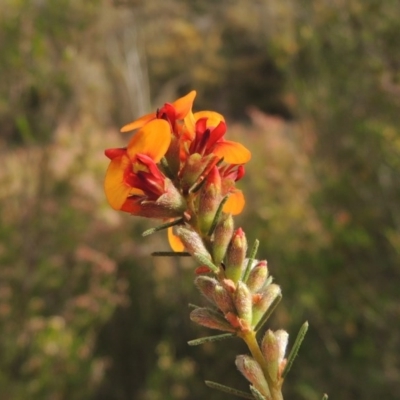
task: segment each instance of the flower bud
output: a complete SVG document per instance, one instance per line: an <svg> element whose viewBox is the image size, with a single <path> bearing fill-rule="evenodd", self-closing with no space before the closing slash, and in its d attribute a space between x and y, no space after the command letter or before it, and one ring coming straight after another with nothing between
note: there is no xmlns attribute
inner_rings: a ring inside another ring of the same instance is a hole
<svg viewBox="0 0 400 400"><path fill-rule="evenodd" d="M225 269L225 276L235 282L235 283L239 281L241 277L245 258L247 250L247 241L244 232L240 227L234 233L228 248L226 256Z"/></svg>
<svg viewBox="0 0 400 400"><path fill-rule="evenodd" d="M176 234L181 240L185 248L193 257L198 263L202 264L204 260L198 258L197 255L200 255L206 259L211 260L211 256L208 252L199 234L190 228L182 225L176 226Z"/></svg>
<svg viewBox="0 0 400 400"><path fill-rule="evenodd" d="M225 314L229 312L234 312L235 310L235 306L231 295L226 288L225 289L222 285L218 284L219 285L216 285L214 290L213 297L215 303L220 310Z"/></svg>
<svg viewBox="0 0 400 400"><path fill-rule="evenodd" d="M234 227L234 223L232 215L228 214L222 213L214 231L214 240L212 246L212 251L214 263L217 265L220 265L224 258L229 244L232 238Z"/></svg>
<svg viewBox="0 0 400 400"><path fill-rule="evenodd" d="M180 173L180 184L182 189L184 193L187 193L188 191L204 174L206 172L215 165L218 159L214 154L210 154L206 156L202 156L202 155L198 153L194 153L189 156L186 161Z"/></svg>
<svg viewBox="0 0 400 400"><path fill-rule="evenodd" d="M128 197L120 209L123 211L127 212L147 218L164 219L176 218L177 217L182 216L187 207L186 201L169 178L164 178L163 184L164 186L164 192L155 200L149 200L148 198L141 196L134 196Z"/></svg>
<svg viewBox="0 0 400 400"><path fill-rule="evenodd" d="M206 308L198 308L193 310L190 315L190 319L194 322L200 325L213 329L229 332L235 332L235 329L220 315Z"/></svg>
<svg viewBox="0 0 400 400"><path fill-rule="evenodd" d="M217 284L218 286L218 281L214 278L207 276L202 275L204 276L199 276L195 279L195 283L201 292L210 302L214 304L214 294Z"/></svg>
<svg viewBox="0 0 400 400"><path fill-rule="evenodd" d="M211 227L215 217L217 211L220 204L222 200L221 191L221 178L219 171L217 167L213 167L207 176L205 182L200 191L199 200L199 204L197 216L198 220L198 226L200 230L203 234L207 235Z"/></svg>
<svg viewBox="0 0 400 400"><path fill-rule="evenodd" d="M262 260L257 263L250 272L249 276L246 282L247 285L251 292L255 293L256 292L261 289L264 285L268 276L268 272L267 263L265 260Z"/></svg>
<svg viewBox="0 0 400 400"><path fill-rule="evenodd" d="M281 369L281 364L284 360L285 353L288 342L288 333L283 330L279 330L275 332L268 330L265 334L262 341L261 345L261 349L265 359L267 362L268 373L269 373L271 379L275 382L279 381L282 368Z"/></svg>
<svg viewBox="0 0 400 400"><path fill-rule="evenodd" d="M235 363L238 369L251 384L264 396L269 399L270 397L270 393L268 385L261 368L259 364L251 357L247 355L240 355L236 357Z"/></svg>
<svg viewBox="0 0 400 400"><path fill-rule="evenodd" d="M249 324L252 322L252 296L246 284L240 281L237 284L236 291L234 295L234 301L238 316Z"/></svg>
<svg viewBox="0 0 400 400"><path fill-rule="evenodd" d="M281 295L281 289L278 285L274 284L270 284L265 288L263 292L260 292L261 296L258 300L253 306L252 326L256 326L261 319L268 310L276 298Z"/></svg>
<svg viewBox="0 0 400 400"><path fill-rule="evenodd" d="M235 293L236 289L236 285L232 280L228 279L222 279L221 283L224 288L227 289L228 292L232 294Z"/></svg>
<svg viewBox="0 0 400 400"><path fill-rule="evenodd" d="M165 158L167 161L169 169L174 177L175 176L176 176L179 170L180 164L180 156L179 158L180 150L180 141L174 136L176 135L171 135L171 142L168 149L166 155L165 153Z"/></svg>
<svg viewBox="0 0 400 400"><path fill-rule="evenodd" d="M235 312L228 312L225 316L226 319L235 330L245 331L249 331L250 329L249 325L239 318L236 313L236 309Z"/></svg>
<svg viewBox="0 0 400 400"><path fill-rule="evenodd" d="M165 181L165 193L163 194L157 199L156 204L162 206L166 209L173 211L175 211L175 215L182 215L185 210L186 210L187 206L185 199L174 185L170 179L166 178Z"/></svg>

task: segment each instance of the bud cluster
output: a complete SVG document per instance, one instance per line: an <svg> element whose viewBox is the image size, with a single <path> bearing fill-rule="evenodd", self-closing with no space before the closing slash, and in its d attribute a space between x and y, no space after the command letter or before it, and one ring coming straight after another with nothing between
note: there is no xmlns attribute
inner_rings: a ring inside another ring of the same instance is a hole
<svg viewBox="0 0 400 400"><path fill-rule="evenodd" d="M236 357L236 365L238 369L257 391L267 399L272 399L271 389L280 388L282 384L283 380L282 374L286 365L287 360L284 358L288 341L288 333L283 330L272 331L268 330L265 334L261 343L262 361L263 366L252 357L248 355L240 355ZM267 369L265 374L263 368Z"/></svg>
<svg viewBox="0 0 400 400"><path fill-rule="evenodd" d="M281 290L279 286L271 282L268 272L266 261L253 261L254 265L246 281L243 280L245 270L249 261L245 259L241 260L240 264L237 263L243 238L239 238L234 233L226 255L226 260L233 260L237 262L229 263L219 271L218 276L200 275L195 280L195 284L207 300L212 304L213 308L197 308L191 312L191 319L199 324L223 331L232 332L248 332L256 328L270 309L281 296Z"/></svg>

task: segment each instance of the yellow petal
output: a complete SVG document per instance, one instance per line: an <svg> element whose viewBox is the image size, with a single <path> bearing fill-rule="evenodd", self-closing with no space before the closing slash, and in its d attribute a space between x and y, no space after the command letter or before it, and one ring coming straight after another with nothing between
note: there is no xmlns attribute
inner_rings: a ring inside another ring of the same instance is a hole
<svg viewBox="0 0 400 400"><path fill-rule="evenodd" d="M212 111L202 111L194 113L195 122L202 118L207 118L207 122L206 126L207 128L212 127L216 127L222 121L226 122L225 121L224 117L220 114L216 112Z"/></svg>
<svg viewBox="0 0 400 400"><path fill-rule="evenodd" d="M170 227L168 229L168 237L169 243L173 251L178 252L182 252L186 249L185 248L180 238L173 233L173 229L174 228Z"/></svg>
<svg viewBox="0 0 400 400"><path fill-rule="evenodd" d="M143 196L145 194L144 191L138 188L131 187L131 189L129 193L129 196Z"/></svg>
<svg viewBox="0 0 400 400"><path fill-rule="evenodd" d="M172 103L176 111L177 115L177 119L184 119L189 112L191 111L195 97L196 97L196 91L192 90L191 92Z"/></svg>
<svg viewBox="0 0 400 400"><path fill-rule="evenodd" d="M124 183L124 175L126 168L130 168L130 159L126 156L121 156L115 158L111 161L107 170L104 185L105 194L108 201L112 208L119 210L122 206L129 195L132 189L132 188Z"/></svg>
<svg viewBox="0 0 400 400"><path fill-rule="evenodd" d="M171 141L170 125L165 120L159 119L154 119L148 123L134 135L128 145L127 150L128 155L132 158L137 154L143 154L148 156L156 162L160 161L167 151Z"/></svg>
<svg viewBox="0 0 400 400"><path fill-rule="evenodd" d="M241 144L236 142L230 141L222 141L217 143L213 153L219 157L223 157L225 162L229 164L244 164L251 159L251 152Z"/></svg>
<svg viewBox="0 0 400 400"><path fill-rule="evenodd" d="M195 125L196 121L193 113L190 111L186 116L184 119L184 127L185 125L184 133L189 140L193 140L195 136Z"/></svg>
<svg viewBox="0 0 400 400"><path fill-rule="evenodd" d="M142 127L148 122L156 118L156 114L155 113L151 113L145 115L134 121L124 126L120 129L120 132L128 132Z"/></svg>
<svg viewBox="0 0 400 400"><path fill-rule="evenodd" d="M243 194L241 190L236 190L236 191L232 193L229 197L227 201L224 205L223 210L226 213L230 213L233 215L237 215L241 213L244 207L245 203L245 199Z"/></svg>

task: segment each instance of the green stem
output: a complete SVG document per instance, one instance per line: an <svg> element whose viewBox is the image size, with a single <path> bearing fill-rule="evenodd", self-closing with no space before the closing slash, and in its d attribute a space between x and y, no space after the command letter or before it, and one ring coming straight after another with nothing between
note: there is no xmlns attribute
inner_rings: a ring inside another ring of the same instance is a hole
<svg viewBox="0 0 400 400"><path fill-rule="evenodd" d="M248 347L253 357L257 362L260 366L264 374L266 380L268 384L271 395L271 400L283 400L283 396L281 390L281 388L283 381L279 381L276 385L270 378L268 370L266 361L264 357L258 344L256 336L256 332L250 331L238 335L244 340Z"/></svg>

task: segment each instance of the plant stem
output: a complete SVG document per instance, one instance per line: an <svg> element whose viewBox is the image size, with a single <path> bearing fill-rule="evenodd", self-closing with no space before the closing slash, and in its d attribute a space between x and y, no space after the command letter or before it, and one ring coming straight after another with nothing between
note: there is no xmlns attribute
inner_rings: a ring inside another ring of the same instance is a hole
<svg viewBox="0 0 400 400"><path fill-rule="evenodd" d="M260 366L264 374L266 380L268 384L271 395L271 400L283 400L281 389L283 379L276 383L274 383L270 377L268 370L266 361L262 353L258 344L255 331L248 331L250 332L245 332L238 335L244 340L248 347L253 357L257 362Z"/></svg>

